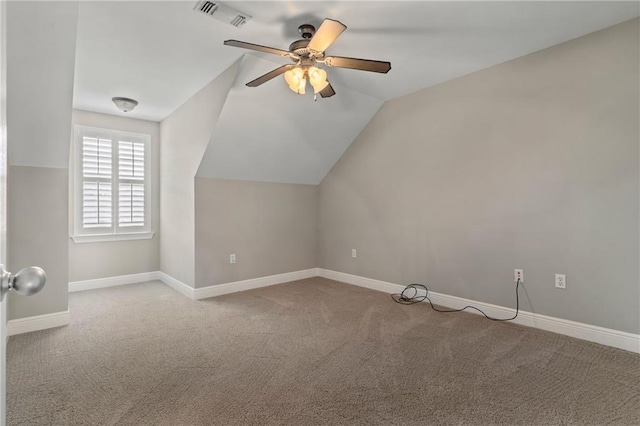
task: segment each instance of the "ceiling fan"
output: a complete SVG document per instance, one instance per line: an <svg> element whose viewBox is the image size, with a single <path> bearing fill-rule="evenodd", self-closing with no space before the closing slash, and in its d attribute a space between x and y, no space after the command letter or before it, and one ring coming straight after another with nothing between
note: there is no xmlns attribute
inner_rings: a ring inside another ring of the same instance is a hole
<svg viewBox="0 0 640 426"><path fill-rule="evenodd" d="M325 56L325 52L346 29L347 27L338 21L330 19L324 19L317 31L314 26L307 24L302 25L297 29L303 38L293 42L289 47L289 51L235 40L224 40L225 45L288 57L296 64L288 64L277 68L247 83L248 87L256 87L282 74L291 90L299 94L305 94L307 78L316 93L325 98L333 96L335 92L328 80L326 71L316 65L321 64L331 67L346 68L381 73L387 73L391 68L391 62L335 56Z"/></svg>

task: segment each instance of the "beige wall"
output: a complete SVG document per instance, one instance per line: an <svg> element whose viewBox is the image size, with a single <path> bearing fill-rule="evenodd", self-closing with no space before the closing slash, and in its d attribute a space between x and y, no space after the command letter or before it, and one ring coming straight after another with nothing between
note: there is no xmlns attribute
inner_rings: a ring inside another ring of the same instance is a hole
<svg viewBox="0 0 640 426"><path fill-rule="evenodd" d="M633 333L640 333L639 254L639 36L637 19L386 103L323 181L320 188L319 239L319 267L402 284L425 283L434 291L515 308L513 268L525 268L525 290L521 292L521 307L534 312ZM554 286L555 272L567 274L567 290L559 290ZM350 258L350 249L358 248L358 259Z"/></svg>
<svg viewBox="0 0 640 426"><path fill-rule="evenodd" d="M47 283L41 292L29 297L14 294L10 294L8 318L13 319L58 312L67 310L68 288L67 244L68 234L68 173L66 169L38 167L10 166L8 170L7 217L8 224L7 237L8 254L7 259L7 269L15 274L24 267L37 266L44 268L47 275Z"/></svg>
<svg viewBox="0 0 640 426"><path fill-rule="evenodd" d="M145 240L117 241L94 243L76 243L69 238L69 282L155 271L159 270L159 181L160 133L160 123L86 111L74 110L72 116L72 124L146 134L151 136L150 144L151 148L151 224L154 235L152 239ZM69 211L73 213L73 162L70 162L69 179L69 196L70 202ZM70 219L69 229L73 230L72 213ZM70 158L74 158L73 153Z"/></svg>
<svg viewBox="0 0 640 426"><path fill-rule="evenodd" d="M160 208L161 221L160 226L160 269L174 278L192 287L195 285L195 214L194 179L202 158L213 132L214 128L238 69L238 61L197 93L169 116L161 122L160 189L161 187Z"/></svg>
<svg viewBox="0 0 640 426"><path fill-rule="evenodd" d="M313 268L317 266L316 236L317 232L317 185L271 183L203 178L196 178L196 240L196 287L201 287ZM233 253L237 256L237 264L230 264L228 256Z"/></svg>

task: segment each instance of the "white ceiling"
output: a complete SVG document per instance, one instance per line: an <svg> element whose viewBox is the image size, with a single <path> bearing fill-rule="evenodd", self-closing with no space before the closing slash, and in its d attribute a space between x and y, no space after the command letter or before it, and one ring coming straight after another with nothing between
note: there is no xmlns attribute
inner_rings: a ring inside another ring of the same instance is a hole
<svg viewBox="0 0 640 426"><path fill-rule="evenodd" d="M287 1L264 2L226 1L233 7L254 17L241 30L194 11L195 1L169 2L81 2L79 10L74 102L75 108L119 115L110 99L114 96L132 97L140 101L139 108L127 115L138 118L160 121L248 51L223 45L223 40L231 38L285 49L297 37L297 26L307 22L318 25L325 16L337 19L349 27L329 50L329 54L391 61L393 69L386 75L334 68L329 70L329 79L335 84L385 101L597 30L638 16L638 2L396 2L337 1L329 2ZM252 101L266 104L292 101L286 86L277 92L263 87L251 89ZM287 59L259 53L251 53L279 64L286 63ZM260 74L247 76L251 80ZM350 96L345 92L335 96Z"/></svg>
<svg viewBox="0 0 640 426"><path fill-rule="evenodd" d="M198 171L199 176L262 181L318 184L385 101L524 55L638 16L638 2L375 2L356 1L312 2L291 1L226 2L253 17L241 30L193 10L194 1L184 2L81 2L79 8L74 97L74 108L121 115L110 100L115 96L133 97L141 103L128 117L160 121L242 57L242 63L231 89L219 95L226 99ZM281 76L254 89L243 84L290 60L281 57L224 46L224 39L235 39L285 49L298 38L297 27L305 22L318 26L325 16L339 20L349 27L328 50L328 54L390 61L393 67L387 75L346 69L328 68L329 78L337 93L334 97L313 102L313 95L300 96L290 91Z"/></svg>

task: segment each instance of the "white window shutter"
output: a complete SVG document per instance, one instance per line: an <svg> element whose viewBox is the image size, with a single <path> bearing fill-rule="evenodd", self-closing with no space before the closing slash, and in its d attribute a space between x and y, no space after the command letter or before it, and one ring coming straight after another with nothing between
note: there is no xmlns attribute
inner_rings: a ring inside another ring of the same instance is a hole
<svg viewBox="0 0 640 426"><path fill-rule="evenodd" d="M100 178L111 179L112 173L112 140L95 137L85 137L83 139L82 153L83 169L83 178Z"/></svg>
<svg viewBox="0 0 640 426"><path fill-rule="evenodd" d="M112 228L112 186L111 182L112 174L112 140L94 137L83 137L82 144L82 174L83 178L82 199L82 228Z"/></svg>
<svg viewBox="0 0 640 426"><path fill-rule="evenodd" d="M141 142L137 142L119 141L119 179L144 180L145 162L145 144Z"/></svg>
<svg viewBox="0 0 640 426"><path fill-rule="evenodd" d="M145 225L145 203L144 184L140 183L121 183L119 185L119 210L118 214L119 220L119 226L123 227L140 226L140 227Z"/></svg>
<svg viewBox="0 0 640 426"><path fill-rule="evenodd" d="M145 187L144 183L145 175L145 144L142 142L133 142L123 140L119 141L118 158L118 175L119 179L118 194L118 225L121 227L145 227Z"/></svg>

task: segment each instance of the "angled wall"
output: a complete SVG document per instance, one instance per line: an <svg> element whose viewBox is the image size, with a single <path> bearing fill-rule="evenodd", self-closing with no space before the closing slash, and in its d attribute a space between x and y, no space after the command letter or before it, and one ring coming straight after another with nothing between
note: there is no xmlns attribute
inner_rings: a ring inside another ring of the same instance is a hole
<svg viewBox="0 0 640 426"><path fill-rule="evenodd" d="M401 284L424 283L433 291L514 308L513 268L525 268L525 289L521 293L521 308L537 313L633 333L640 333L639 236L639 23L636 19L386 103L321 183L320 190L319 237L320 267ZM555 289L555 273L567 274L567 290ZM358 248L358 259L350 258L350 249Z"/></svg>
<svg viewBox="0 0 640 426"><path fill-rule="evenodd" d="M160 123L160 138L161 142L160 157L160 270L190 286L195 287L195 175L236 75L240 61L238 61L213 80Z"/></svg>
<svg viewBox="0 0 640 426"><path fill-rule="evenodd" d="M7 2L7 129L9 169L8 174L8 226L7 259L8 269L15 272L24 267L35 265L43 267L49 278L42 292L27 298L12 293L9 302L9 319L66 311L68 306L68 169L77 21L77 2Z"/></svg>
<svg viewBox="0 0 640 426"><path fill-rule="evenodd" d="M335 86L336 96L314 101L312 91L308 87L306 95L296 94L289 90L282 75L257 87L247 87L245 83L282 65L247 54L243 58L236 80L230 92L213 135L198 170L198 177L317 185L349 146L382 104L380 100L341 86Z"/></svg>

